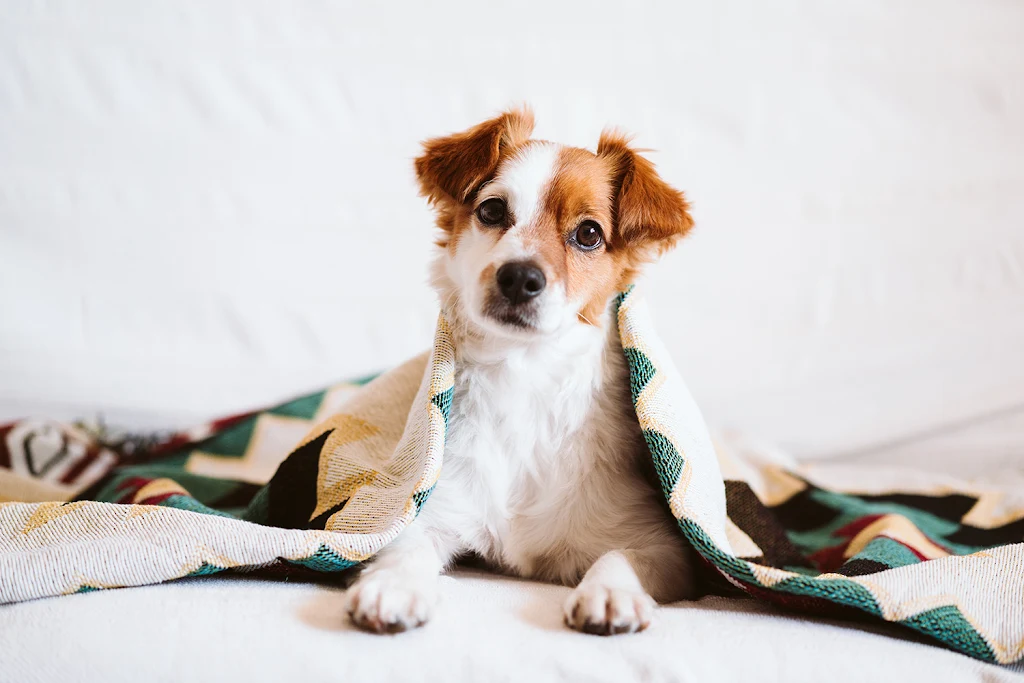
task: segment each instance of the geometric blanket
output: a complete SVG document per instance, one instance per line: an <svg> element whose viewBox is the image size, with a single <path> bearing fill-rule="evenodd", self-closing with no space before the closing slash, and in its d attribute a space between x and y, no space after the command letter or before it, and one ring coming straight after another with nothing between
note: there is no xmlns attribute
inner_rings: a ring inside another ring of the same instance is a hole
<svg viewBox="0 0 1024 683"><path fill-rule="evenodd" d="M432 350L373 380L346 383L265 410L213 422L185 432L139 436L114 433L105 426L26 420L0 427L0 603L159 582L226 571L316 574L343 572L373 556L404 529L428 500L441 469L454 380L454 351L447 321L441 316ZM695 404L656 335L642 300L632 289L619 295L614 307L622 349L629 365L632 399L664 494L681 532L704 561L709 586L736 591L804 613L894 622L968 656L1002 665L1024 660L1024 492L983 489L936 475L800 465L762 449L712 441Z"/></svg>

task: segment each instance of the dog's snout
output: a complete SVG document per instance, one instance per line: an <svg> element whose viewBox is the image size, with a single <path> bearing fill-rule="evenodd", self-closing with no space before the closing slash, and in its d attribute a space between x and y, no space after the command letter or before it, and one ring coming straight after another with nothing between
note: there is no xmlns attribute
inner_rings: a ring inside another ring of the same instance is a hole
<svg viewBox="0 0 1024 683"><path fill-rule="evenodd" d="M496 274L497 285L503 296L512 304L519 304L532 299L542 292L546 284L546 279L542 271L535 264L528 262L514 262L505 264L499 268Z"/></svg>

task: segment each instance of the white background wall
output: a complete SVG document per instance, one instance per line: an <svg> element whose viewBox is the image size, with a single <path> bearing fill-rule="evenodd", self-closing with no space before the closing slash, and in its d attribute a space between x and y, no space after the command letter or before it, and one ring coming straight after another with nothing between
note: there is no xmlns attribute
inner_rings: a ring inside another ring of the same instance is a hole
<svg viewBox="0 0 1024 683"><path fill-rule="evenodd" d="M993 412L1001 416L958 436L966 458L993 451L1017 466L1024 460L1024 4L1011 1L684 2L648 3L480 2L356 3L183 0L0 0L0 419L35 411L68 416L96 411L156 425L187 421L265 404L333 381L390 366L429 345L437 307L424 281L432 234L430 214L414 188L410 163L422 138L467 127L516 100L534 104L540 137L591 146L606 123L635 131L669 180L687 191L696 209L697 233L651 273L646 286L662 331L712 424L764 434L808 457L846 453Z"/></svg>

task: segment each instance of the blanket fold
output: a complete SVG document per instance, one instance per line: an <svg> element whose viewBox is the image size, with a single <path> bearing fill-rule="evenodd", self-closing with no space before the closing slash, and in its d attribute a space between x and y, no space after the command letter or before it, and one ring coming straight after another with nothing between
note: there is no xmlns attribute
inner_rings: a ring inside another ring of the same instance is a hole
<svg viewBox="0 0 1024 683"><path fill-rule="evenodd" d="M454 379L454 346L444 317L440 317L432 350L370 381L343 384L272 408L153 439L116 438L99 430L29 419L0 428L0 604L114 587L136 586L225 571L341 572L373 556L416 518L440 475ZM631 289L614 302L619 335L630 370L632 399L664 494L681 530L712 572L752 596L806 612L867 615L906 626L971 657L1003 664L1024 660L1024 492L982 489L937 475L856 470L839 466L801 466L766 450L735 443L713 444L697 407L655 333L642 299Z"/></svg>

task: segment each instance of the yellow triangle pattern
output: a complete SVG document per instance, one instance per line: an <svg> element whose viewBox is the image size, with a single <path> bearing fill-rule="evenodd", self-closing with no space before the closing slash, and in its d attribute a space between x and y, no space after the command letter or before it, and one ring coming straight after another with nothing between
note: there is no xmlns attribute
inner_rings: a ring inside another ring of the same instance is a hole
<svg viewBox="0 0 1024 683"><path fill-rule="evenodd" d="M86 501L79 501L70 503L56 502L39 504L34 513L30 516L22 530L22 534L28 534L53 521L59 518L72 513L85 506L90 504Z"/></svg>

